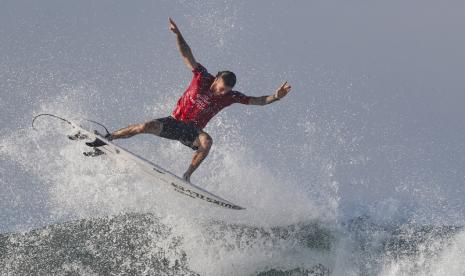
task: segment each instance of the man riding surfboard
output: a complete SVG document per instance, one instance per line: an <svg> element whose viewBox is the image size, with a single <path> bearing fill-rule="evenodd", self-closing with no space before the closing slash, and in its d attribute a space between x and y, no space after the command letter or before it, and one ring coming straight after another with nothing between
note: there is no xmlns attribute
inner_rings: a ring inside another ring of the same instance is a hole
<svg viewBox="0 0 465 276"><path fill-rule="evenodd" d="M285 81L273 95L257 97L247 96L237 91L232 90L236 82L236 77L234 73L229 71L219 71L216 76L211 75L204 66L197 62L194 57L191 50L174 21L170 17L169 22L169 29L176 35L178 47L184 62L189 69L193 72L193 78L189 86L182 96L180 97L174 110L170 116L153 120L148 122L132 125L114 132L104 137L110 140L133 137L135 134L150 133L168 139L177 140L196 151L195 152L191 164L183 175L183 177L186 181L190 181L190 177L209 153L213 141L210 135L203 130L209 120L217 114L222 109L234 103L254 105L264 105L272 103L286 96L292 87ZM99 146L96 144L88 144L92 146Z"/></svg>

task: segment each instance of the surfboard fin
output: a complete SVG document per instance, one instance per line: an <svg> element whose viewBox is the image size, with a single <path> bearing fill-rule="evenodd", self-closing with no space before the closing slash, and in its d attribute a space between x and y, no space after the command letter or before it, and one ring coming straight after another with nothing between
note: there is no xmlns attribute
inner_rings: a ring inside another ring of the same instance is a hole
<svg viewBox="0 0 465 276"><path fill-rule="evenodd" d="M84 155L90 157L95 157L103 154L105 153L101 150L97 148L93 148L95 149L92 151L87 152L83 152Z"/></svg>
<svg viewBox="0 0 465 276"><path fill-rule="evenodd" d="M85 144L90 147L98 147L102 146L107 145L106 143L101 140L97 138L98 139L93 140L95 141L90 142L86 142Z"/></svg>
<svg viewBox="0 0 465 276"><path fill-rule="evenodd" d="M90 138L85 134L82 134L79 130L78 132L72 135L68 135L68 138L71 140L82 140Z"/></svg>
<svg viewBox="0 0 465 276"><path fill-rule="evenodd" d="M86 142L85 144L91 147L98 147L103 146L108 144L98 138L97 137L94 141L90 142ZM100 133L95 130L94 131L95 134L103 137L111 141L112 139L111 135L109 133L105 135L100 134Z"/></svg>

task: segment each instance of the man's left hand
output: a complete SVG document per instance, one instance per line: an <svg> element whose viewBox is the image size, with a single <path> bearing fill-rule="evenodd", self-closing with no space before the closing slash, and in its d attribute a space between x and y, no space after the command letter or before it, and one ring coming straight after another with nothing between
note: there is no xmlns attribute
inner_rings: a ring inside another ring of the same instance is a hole
<svg viewBox="0 0 465 276"><path fill-rule="evenodd" d="M286 96L290 91L291 90L291 86L285 81L278 89L275 94L275 97L278 99L280 99Z"/></svg>

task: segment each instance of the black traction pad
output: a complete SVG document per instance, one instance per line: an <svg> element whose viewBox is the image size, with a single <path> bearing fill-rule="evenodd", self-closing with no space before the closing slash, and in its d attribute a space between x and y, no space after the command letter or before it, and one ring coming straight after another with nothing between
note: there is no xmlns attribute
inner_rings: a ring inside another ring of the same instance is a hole
<svg viewBox="0 0 465 276"><path fill-rule="evenodd" d="M97 148L93 148L95 149L92 151L87 152L83 152L84 155L86 156L95 157L103 154L105 153L101 150Z"/></svg>
<svg viewBox="0 0 465 276"><path fill-rule="evenodd" d="M96 139L92 142L86 142L85 144L90 147L98 147L102 146L107 145L106 143L101 140L97 138L98 139Z"/></svg>

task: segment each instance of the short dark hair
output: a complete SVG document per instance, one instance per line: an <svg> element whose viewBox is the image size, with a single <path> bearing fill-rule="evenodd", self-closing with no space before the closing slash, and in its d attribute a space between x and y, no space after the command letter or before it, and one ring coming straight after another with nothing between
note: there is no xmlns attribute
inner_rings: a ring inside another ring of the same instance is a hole
<svg viewBox="0 0 465 276"><path fill-rule="evenodd" d="M216 76L217 78L221 78L227 86L234 87L234 86L236 83L236 76L233 72L229 71L219 71Z"/></svg>

